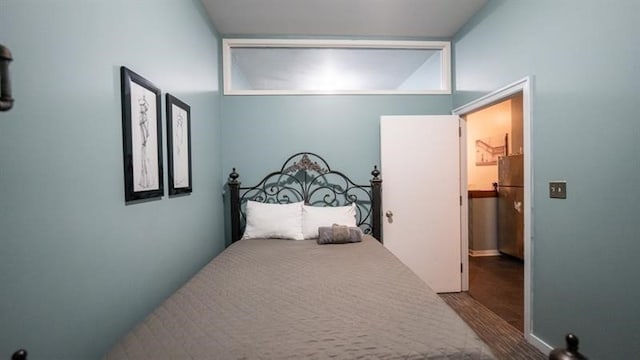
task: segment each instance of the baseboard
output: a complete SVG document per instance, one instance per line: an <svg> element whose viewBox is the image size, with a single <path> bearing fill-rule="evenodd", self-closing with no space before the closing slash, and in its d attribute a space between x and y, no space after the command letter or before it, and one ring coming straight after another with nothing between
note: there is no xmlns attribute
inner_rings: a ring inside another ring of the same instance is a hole
<svg viewBox="0 0 640 360"><path fill-rule="evenodd" d="M499 251L495 249L491 250L473 250L469 249L469 255L473 257L492 256L499 256L500 252Z"/></svg>
<svg viewBox="0 0 640 360"><path fill-rule="evenodd" d="M551 346L543 341L532 333L530 333L526 336L526 340L544 354L548 354L553 350L552 346Z"/></svg>

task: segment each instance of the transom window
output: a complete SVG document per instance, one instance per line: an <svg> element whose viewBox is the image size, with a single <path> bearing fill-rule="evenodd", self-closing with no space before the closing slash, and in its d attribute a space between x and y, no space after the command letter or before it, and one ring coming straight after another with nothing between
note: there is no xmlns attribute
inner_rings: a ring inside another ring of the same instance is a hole
<svg viewBox="0 0 640 360"><path fill-rule="evenodd" d="M302 94L451 94L450 57L450 42L419 41L282 40L256 39L223 39L224 95L279 95Z"/></svg>

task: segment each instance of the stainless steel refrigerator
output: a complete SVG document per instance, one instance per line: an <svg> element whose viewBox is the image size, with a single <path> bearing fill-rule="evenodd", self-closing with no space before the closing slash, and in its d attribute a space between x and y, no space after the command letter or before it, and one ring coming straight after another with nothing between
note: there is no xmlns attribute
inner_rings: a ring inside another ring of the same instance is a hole
<svg viewBox="0 0 640 360"><path fill-rule="evenodd" d="M502 157L498 161L498 170L499 174L498 181L498 250L502 253L507 254L524 260L524 178L523 155L511 155Z"/></svg>

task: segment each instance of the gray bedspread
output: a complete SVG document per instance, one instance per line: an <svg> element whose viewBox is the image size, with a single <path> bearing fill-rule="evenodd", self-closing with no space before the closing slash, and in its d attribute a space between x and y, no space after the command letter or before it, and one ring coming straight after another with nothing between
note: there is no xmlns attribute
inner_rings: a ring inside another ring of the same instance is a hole
<svg viewBox="0 0 640 360"><path fill-rule="evenodd" d="M242 240L232 245L213 260L113 347L104 359L411 359L493 359L489 349L476 335L435 293L392 254L371 237L365 235L363 242L337 245L318 245L315 240Z"/></svg>

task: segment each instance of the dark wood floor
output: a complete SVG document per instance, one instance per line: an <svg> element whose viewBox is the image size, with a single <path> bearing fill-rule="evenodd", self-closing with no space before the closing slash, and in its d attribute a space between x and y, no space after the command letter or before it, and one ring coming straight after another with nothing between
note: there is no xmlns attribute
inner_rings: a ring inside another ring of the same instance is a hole
<svg viewBox="0 0 640 360"><path fill-rule="evenodd" d="M508 256L477 257L469 257L469 295L485 306L521 332L523 332L524 326L524 267L522 261Z"/></svg>
<svg viewBox="0 0 640 360"><path fill-rule="evenodd" d="M523 333L524 319L523 313L524 303L523 283L524 279L524 267L522 261L506 256L494 256L490 257L469 257L469 292L440 294L441 298L465 321L492 350L497 359L512 360L526 359L535 360L547 360L547 356L525 341Z"/></svg>
<svg viewBox="0 0 640 360"><path fill-rule="evenodd" d="M478 335L489 347L498 360L543 360L548 358L547 356L525 341L523 334L486 307L477 301L466 292L456 293L440 294L440 296Z"/></svg>

